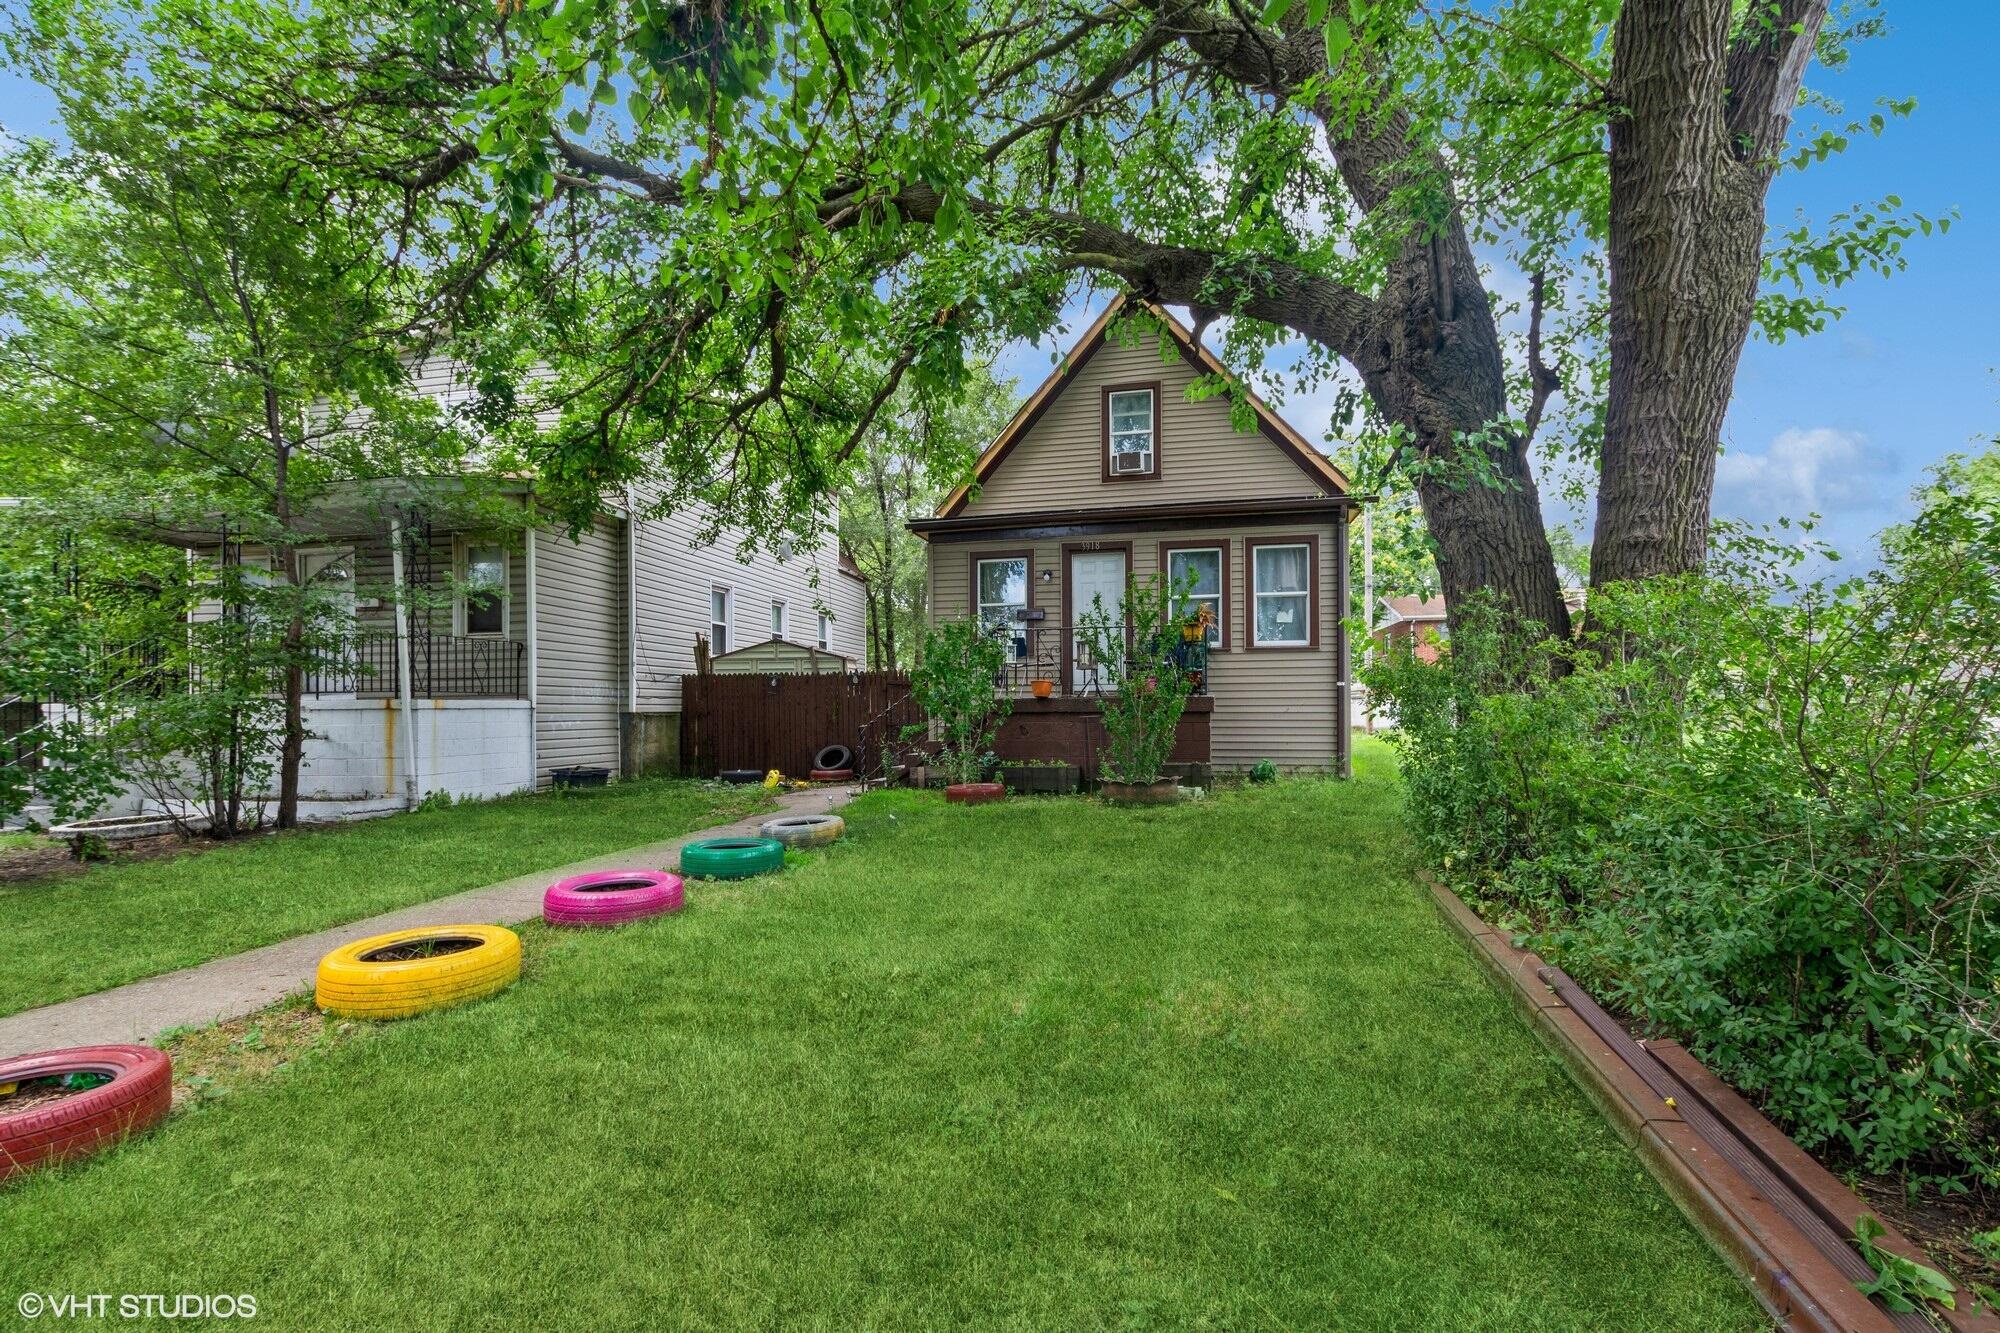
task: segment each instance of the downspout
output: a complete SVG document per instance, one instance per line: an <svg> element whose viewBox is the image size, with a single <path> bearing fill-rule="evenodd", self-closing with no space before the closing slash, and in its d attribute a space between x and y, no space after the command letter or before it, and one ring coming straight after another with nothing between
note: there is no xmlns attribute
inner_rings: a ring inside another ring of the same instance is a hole
<svg viewBox="0 0 2000 1333"><path fill-rule="evenodd" d="M637 520L632 491L628 485L624 492L626 514L625 533L625 572L627 655L627 678L626 707L628 713L637 713L639 705L639 675L636 559L637 555Z"/></svg>
<svg viewBox="0 0 2000 1333"><path fill-rule="evenodd" d="M1373 659L1375 626L1374 621L1375 588L1372 531L1372 508L1363 509L1363 540L1364 578L1363 582L1364 626L1364 665L1372 665ZM1366 731L1373 736L1375 728L1375 713L1371 688L1366 701Z"/></svg>
<svg viewBox="0 0 2000 1333"><path fill-rule="evenodd" d="M538 607L537 530L533 523L533 499L529 497L530 523L524 535L525 619L526 648L525 653L525 688L528 711L530 758L530 790L534 788L539 778L538 691Z"/></svg>
<svg viewBox="0 0 2000 1333"><path fill-rule="evenodd" d="M1351 657L1347 631L1349 603L1349 546L1348 508L1344 506L1336 514L1335 525L1337 554L1335 595L1336 689L1337 724L1336 729L1336 773L1341 778L1352 778Z"/></svg>
<svg viewBox="0 0 2000 1333"><path fill-rule="evenodd" d="M418 793L417 726L414 710L410 629L406 593L403 529L400 520L392 519L390 524L392 567L392 578L396 591L394 611L396 640L398 691L403 737L404 792L406 808L414 810L421 801Z"/></svg>

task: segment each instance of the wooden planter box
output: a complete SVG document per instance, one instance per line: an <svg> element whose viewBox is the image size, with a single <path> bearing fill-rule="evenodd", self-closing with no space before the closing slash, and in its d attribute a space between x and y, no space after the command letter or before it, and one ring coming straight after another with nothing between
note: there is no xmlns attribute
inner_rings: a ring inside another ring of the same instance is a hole
<svg viewBox="0 0 2000 1333"><path fill-rule="evenodd" d="M1081 768L1075 765L1021 765L1004 763L998 766L998 778L1010 791L1019 794L1073 794L1080 788Z"/></svg>

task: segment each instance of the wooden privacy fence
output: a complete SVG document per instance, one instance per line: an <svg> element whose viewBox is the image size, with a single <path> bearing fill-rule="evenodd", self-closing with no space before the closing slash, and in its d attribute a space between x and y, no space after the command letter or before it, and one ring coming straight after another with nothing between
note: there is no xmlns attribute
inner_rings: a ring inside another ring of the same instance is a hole
<svg viewBox="0 0 2000 1333"><path fill-rule="evenodd" d="M923 721L906 676L899 673L874 671L830 674L716 674L683 676L680 751L682 772L709 777L724 769L780 769L789 777L805 777L820 749L836 742L855 749L857 775L880 771L884 747L898 747L904 726Z"/></svg>

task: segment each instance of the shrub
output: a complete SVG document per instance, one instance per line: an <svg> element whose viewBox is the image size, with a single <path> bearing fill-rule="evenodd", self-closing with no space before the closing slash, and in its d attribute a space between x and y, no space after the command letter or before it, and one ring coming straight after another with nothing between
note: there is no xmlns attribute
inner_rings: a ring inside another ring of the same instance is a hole
<svg viewBox="0 0 2000 1333"><path fill-rule="evenodd" d="M1154 575L1130 587L1123 624L1113 618L1098 597L1077 626L1078 650L1100 666L1105 691L1099 705L1107 742L1099 754L1101 774L1115 782L1142 785L1157 781L1175 743L1178 725L1194 683L1180 631L1184 618L1174 610L1179 599L1163 575Z"/></svg>
<svg viewBox="0 0 2000 1333"><path fill-rule="evenodd" d="M1622 1010L1680 1038L1724 1077L1757 1097L1809 1147L1834 1147L1868 1170L1930 1172L2000 1184L2000 604L2000 504L1947 478L1910 525L1887 536L1880 569L1840 583L1797 581L1798 552L1742 533L1726 537L1704 574L1593 593L1588 630L1574 643L1532 645L1502 633L1490 606L1464 607L1447 653L1432 667L1399 650L1365 674L1398 715L1410 811L1424 853L1459 891Z"/></svg>
<svg viewBox="0 0 2000 1333"><path fill-rule="evenodd" d="M1002 643L972 619L942 623L926 634L920 661L911 678L913 693L938 736L938 762L953 783L973 782L980 778L995 731L1010 709L1006 699L996 696L996 682L1006 659ZM925 727L908 728L906 735L923 735Z"/></svg>

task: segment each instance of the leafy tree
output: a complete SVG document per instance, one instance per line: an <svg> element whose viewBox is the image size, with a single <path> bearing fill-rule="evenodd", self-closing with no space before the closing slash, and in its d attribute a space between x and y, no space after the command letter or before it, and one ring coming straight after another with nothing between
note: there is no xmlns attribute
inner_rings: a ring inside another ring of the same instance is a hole
<svg viewBox="0 0 2000 1333"><path fill-rule="evenodd" d="M1009 702L994 689L1005 660L1002 644L974 620L953 620L934 627L925 635L922 654L911 676L912 691L938 741L938 761L954 784L978 781L996 730L1010 710ZM921 725L908 729L912 735L922 735L928 729Z"/></svg>
<svg viewBox="0 0 2000 1333"><path fill-rule="evenodd" d="M56 92L69 144L16 146L0 164L0 314L14 331L0 350L0 437L26 442L39 461L12 468L68 524L138 537L209 532L224 553L248 546L269 552L269 582L240 623L258 645L229 677L248 689L253 667L282 700L274 720L250 726L277 745L278 825L295 823L303 742L302 679L335 648L319 632L332 591L305 578L299 549L328 536L327 504L342 497L365 511L373 493L353 486L386 477L431 478L461 471L464 437L409 385L408 364L429 313L417 290L437 299L441 242L404 208L405 192L334 161L277 152L251 134L254 118L229 113L228 73L163 39L200 16L174 6L138 25L83 5L47 4L8 35L12 61ZM297 44L304 26L280 13L255 12L271 42Z"/></svg>
<svg viewBox="0 0 2000 1333"><path fill-rule="evenodd" d="M1832 315L1820 288L1901 263L1901 241L1930 222L1891 203L1766 243L1762 203L1774 172L1839 150L1849 127L1826 128L1789 158L1786 143L1804 71L1880 28L1866 5L1829 24L1829 0L1474 3L1152 0L1100 9L928 0L763 0L723 7L525 0L484 11L428 3L308 80L252 76L255 105L308 127L344 107L393 105L418 117L426 187L495 202L467 243L519 237L519 325L554 351L565 410L546 444L580 506L643 469L753 525L800 513L854 461L877 415L906 388L922 402L962 392L968 347L1049 331L1079 278L1193 308L1200 328L1226 313L1225 353L1247 369L1281 336L1307 339L1306 381L1347 365L1374 424L1396 441L1386 458L1420 496L1447 597L1493 588L1523 617L1567 625L1529 453L1545 417L1566 416L1566 448L1603 466L1594 566L1598 582L1692 567L1704 543L1720 412L1752 318L1776 335L1807 331ZM1473 246L1491 245L1533 276L1525 336L1506 339Z"/></svg>
<svg viewBox="0 0 2000 1333"><path fill-rule="evenodd" d="M1181 630L1189 618L1179 610L1193 584L1192 575L1177 588L1161 573L1135 581L1128 592L1123 617L1113 617L1099 596L1077 622L1077 651L1101 671L1100 714L1106 741L1099 754L1102 773L1115 782L1145 786L1158 781L1175 745L1178 725L1195 684Z"/></svg>
<svg viewBox="0 0 2000 1333"><path fill-rule="evenodd" d="M904 526L909 519L929 514L948 489L934 478L963 474L973 457L1004 425L1015 395L1014 383L993 378L990 366L976 369L963 399L925 404L908 395L876 417L862 444L857 472L841 490L840 539L867 580L870 665L884 669L898 669L921 640L928 617L928 581L924 545Z"/></svg>
<svg viewBox="0 0 2000 1333"><path fill-rule="evenodd" d="M190 83L218 123L408 191L424 216L457 225L461 273L510 276L484 290L477 361L507 364L532 346L550 362L530 436L544 490L579 518L635 478L656 481L668 506L699 498L767 541L814 518L891 402L951 400L966 390L968 349L1050 331L1081 281L1190 306L1202 331L1221 315L1225 357L1247 371L1282 337L1306 340L1302 386L1345 364L1362 386L1350 407L1392 442L1383 464L1419 494L1446 596L1493 588L1519 617L1567 626L1530 455L1545 422L1563 424L1553 443L1603 471L1593 570L1598 583L1692 567L1705 541L1720 413L1752 320L1776 337L1812 330L1836 312L1819 293L1865 271L1899 267L1904 239L1934 224L1892 200L1766 241L1763 202L1774 172L1822 158L1910 105L1855 120L1819 96L1805 102L1826 124L1786 156L1804 71L1881 28L1865 0L1828 22L1829 0L1270 1L1142 0L1105 9L939 0L757 0L711 7L614 0L514 0L492 7L334 0L270 41L271 11L252 4L197 12L173 0L159 40L207 53ZM1525 334L1505 337L1474 246L1489 247L1532 276Z"/></svg>

